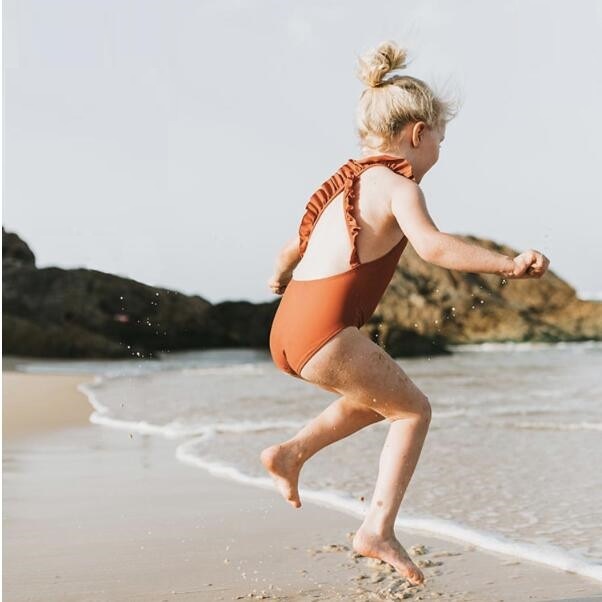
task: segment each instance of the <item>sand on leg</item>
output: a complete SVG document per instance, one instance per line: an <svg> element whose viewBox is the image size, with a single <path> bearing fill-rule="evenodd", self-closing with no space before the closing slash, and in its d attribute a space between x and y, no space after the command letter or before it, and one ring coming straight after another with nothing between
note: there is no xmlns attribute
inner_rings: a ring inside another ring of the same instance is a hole
<svg viewBox="0 0 602 602"><path fill-rule="evenodd" d="M342 422L321 421L319 416L295 436L296 444L312 452L353 432L352 427L362 423L362 415L365 425L376 421L376 413L390 421L389 431L380 457L378 478L369 509L353 540L354 551L365 556L375 557L391 564L412 583L422 583L424 576L395 537L394 526L399 507L418 461L431 419L431 410L429 400L386 352L355 327L349 327L342 331L317 352L303 368L301 375L305 380L341 393L347 406L357 412L357 408L363 407L371 411L357 414L357 423L347 426L348 413L341 412Z"/></svg>
<svg viewBox="0 0 602 602"><path fill-rule="evenodd" d="M313 419L289 440L265 448L260 454L261 463L273 478L280 493L295 509L302 506L298 491L299 474L305 462L319 450L369 425L384 419L382 415L360 403L356 403L346 396L341 396L333 402L323 411ZM301 379L309 380L303 377L308 364L323 363L325 345L306 363L301 372ZM339 391L325 381L317 379L310 382L330 392L339 394ZM332 339L326 344L330 348L334 344ZM343 333L338 333L334 338L341 337ZM351 328L357 332L357 328L349 327L343 330Z"/></svg>

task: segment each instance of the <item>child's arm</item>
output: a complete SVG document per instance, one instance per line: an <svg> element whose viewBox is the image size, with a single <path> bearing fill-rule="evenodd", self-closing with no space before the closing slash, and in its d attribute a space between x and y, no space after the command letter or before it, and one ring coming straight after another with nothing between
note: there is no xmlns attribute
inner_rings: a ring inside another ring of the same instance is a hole
<svg viewBox="0 0 602 602"><path fill-rule="evenodd" d="M292 273L299 262L301 258L299 252L300 241L298 233L293 238L288 241L278 254L274 270L274 275L269 279L268 284L275 294L282 294L286 286L292 277Z"/></svg>
<svg viewBox="0 0 602 602"><path fill-rule="evenodd" d="M470 272L497 274L508 278L541 277L547 269L550 260L536 250L527 250L514 258L467 242L458 237L439 231L428 212L424 196L419 186L415 183L405 180L397 185L392 193L391 208L402 230L420 257L430 263L449 269Z"/></svg>

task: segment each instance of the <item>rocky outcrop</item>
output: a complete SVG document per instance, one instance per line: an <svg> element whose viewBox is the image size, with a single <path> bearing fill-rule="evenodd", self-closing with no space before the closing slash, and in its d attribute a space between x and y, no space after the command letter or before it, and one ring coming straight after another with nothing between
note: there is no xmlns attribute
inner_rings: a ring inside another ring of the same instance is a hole
<svg viewBox="0 0 602 602"><path fill-rule="evenodd" d="M35 268L35 258L33 253L27 244L15 233L6 232L5 228L2 226L2 255L3 269L14 267L28 267Z"/></svg>
<svg viewBox="0 0 602 602"><path fill-rule="evenodd" d="M78 358L97 358L155 357L157 352L222 347L251 347L267 349L271 324L280 299L258 304L245 301L230 301L214 304L197 295L188 295L95 270L84 269L36 268L34 255L25 242L3 228L3 353L24 356ZM540 280L504 280L496 276L455 272L439 268L421 261L408 244L388 289L371 319L363 328L373 340L384 346L393 357L446 353L446 344L492 341L554 341L602 339L602 303L580 301L571 287L550 271ZM513 255L516 251L489 241L466 237L473 242Z"/></svg>
<svg viewBox="0 0 602 602"><path fill-rule="evenodd" d="M3 230L3 353L25 356L77 358L101 357L105 358L154 357L156 352L226 346L267 346L267 332L274 312L273 303L255 304L244 302L230 302L214 305L199 296L190 296L164 288L150 286L136 281L95 270L84 269L36 268L34 256L26 243L13 233Z"/></svg>
<svg viewBox="0 0 602 602"><path fill-rule="evenodd" d="M578 300L574 289L550 270L540 279L504 279L495 275L469 273L446 270L424 262L408 244L388 289L368 326L387 346L389 337L398 338L397 329L402 328L426 337L442 337L446 342L459 344L498 341L576 341L590 339L602 340L602 302ZM466 241L512 256L518 254L514 249L491 241L464 235Z"/></svg>

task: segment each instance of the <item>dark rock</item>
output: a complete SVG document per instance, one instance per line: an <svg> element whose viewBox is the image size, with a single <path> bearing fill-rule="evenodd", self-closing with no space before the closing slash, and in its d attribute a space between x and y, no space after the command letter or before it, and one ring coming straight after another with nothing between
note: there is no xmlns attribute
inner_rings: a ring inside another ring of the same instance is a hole
<svg viewBox="0 0 602 602"><path fill-rule="evenodd" d="M228 346L250 347L267 348L269 343L269 333L271 325L279 300L275 301L256 304L245 301L227 301L215 304L208 311L208 321L223 325L224 344Z"/></svg>
<svg viewBox="0 0 602 602"><path fill-rule="evenodd" d="M440 335L422 335L413 330L393 325L383 325L374 330L369 322L364 328L369 334L372 340L381 344L392 357L406 357L440 355L449 354L451 353L447 347L444 337Z"/></svg>
<svg viewBox="0 0 602 602"><path fill-rule="evenodd" d="M188 295L95 270L82 269L36 268L34 254L25 242L3 229L3 353L24 356L79 358L134 358L155 357L157 352L222 347L252 347L267 349L271 324L280 300L256 304L242 300L212 304L198 295ZM447 352L446 344L494 341L557 341L602 339L602 303L579 300L570 286L550 271L540 280L504 280L497 276L450 271L425 263L407 246L391 283L372 317L362 329L394 357L414 355L433 355ZM489 241L466 236L466 240L515 256L516 251Z"/></svg>
<svg viewBox="0 0 602 602"><path fill-rule="evenodd" d="M157 351L193 349L232 345L227 326L214 320L210 314L211 304L200 296L190 296L166 289L146 285L136 281L95 270L81 269L66 270L54 267L36 269L33 254L17 235L3 232L9 243L2 246L8 249L7 257L3 256L3 339L4 353L26 356L75 358L80 357L128 358L155 357Z"/></svg>
<svg viewBox="0 0 602 602"><path fill-rule="evenodd" d="M4 227L2 227L2 255L3 269L14 267L35 267L35 258L33 253L28 246L17 234L6 232Z"/></svg>

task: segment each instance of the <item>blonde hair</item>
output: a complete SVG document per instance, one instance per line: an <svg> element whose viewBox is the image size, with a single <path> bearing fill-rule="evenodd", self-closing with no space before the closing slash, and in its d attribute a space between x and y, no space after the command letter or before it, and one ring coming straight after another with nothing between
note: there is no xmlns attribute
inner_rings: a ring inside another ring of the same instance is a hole
<svg viewBox="0 0 602 602"><path fill-rule="evenodd" d="M361 146L384 151L389 150L391 143L408 123L423 121L428 127L435 128L448 122L456 116L458 109L457 103L453 100L444 99L434 92L423 80L407 75L397 75L384 79L388 72L406 67L407 52L392 41L385 41L358 58L357 76L368 87L362 91L356 113L356 124Z"/></svg>

